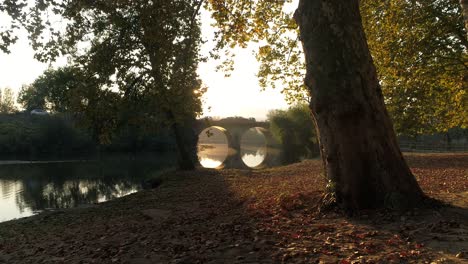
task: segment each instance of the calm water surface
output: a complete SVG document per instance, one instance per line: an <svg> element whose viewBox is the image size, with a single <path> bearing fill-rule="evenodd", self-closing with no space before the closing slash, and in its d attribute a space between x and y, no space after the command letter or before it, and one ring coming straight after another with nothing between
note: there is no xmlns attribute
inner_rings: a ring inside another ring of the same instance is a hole
<svg viewBox="0 0 468 264"><path fill-rule="evenodd" d="M228 156L230 150L228 148L228 141L226 136L223 131L220 130L216 127L208 127L199 134L198 155L201 165L207 168L217 168L222 165ZM266 139L262 131L257 128L252 128L244 132L240 139L240 155L245 165L252 168L259 166L266 159L267 149Z"/></svg>
<svg viewBox="0 0 468 264"><path fill-rule="evenodd" d="M157 157L147 157L143 158L115 158L99 162L95 161L81 162L58 162L27 164L11 164L11 162L0 162L0 222L22 217L29 216L47 209L68 208L97 203L109 200L133 193L141 189L143 181L160 173L167 168L174 166L173 159L163 161Z"/></svg>
<svg viewBox="0 0 468 264"><path fill-rule="evenodd" d="M199 146L198 154L201 165L206 168L216 168L222 165L228 155L228 149L227 145L223 144L204 144ZM261 147L254 146L249 148L241 148L241 157L243 161L247 166L251 167L255 167L261 164L264 160L266 156L266 147L261 146Z"/></svg>

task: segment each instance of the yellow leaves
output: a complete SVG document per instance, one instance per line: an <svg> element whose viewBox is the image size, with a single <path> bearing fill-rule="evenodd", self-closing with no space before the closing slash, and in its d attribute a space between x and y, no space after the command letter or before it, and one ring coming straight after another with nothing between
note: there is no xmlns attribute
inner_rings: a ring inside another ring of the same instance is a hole
<svg viewBox="0 0 468 264"><path fill-rule="evenodd" d="M269 55L270 53L271 55L272 49L270 45L266 45L261 47L260 47L258 52L258 56L264 57Z"/></svg>
<svg viewBox="0 0 468 264"><path fill-rule="evenodd" d="M368 42L381 82L386 104L393 119L398 133L415 134L446 130L452 127L462 125L462 118L466 119L466 112L463 108L461 100L464 90L461 81L466 71L466 49L457 38L460 20L458 15L459 9L459 3L455 0L443 0L424 5L417 5L410 1L391 1L361 0L361 11Z"/></svg>
<svg viewBox="0 0 468 264"><path fill-rule="evenodd" d="M222 52L223 48L233 49L237 47L245 47L251 42L258 42L263 43L256 55L257 60L261 63L258 74L260 86L264 89L280 86L291 103L304 98L305 90L303 84L303 77L305 73L305 68L302 49L298 40L298 28L293 18L294 9L286 10L285 6L293 1L277 1L261 0L257 1L239 0L209 0L209 8L212 12L212 16L216 21L216 25L220 30L216 39L218 43L216 53ZM232 69L231 64L224 62L218 69Z"/></svg>

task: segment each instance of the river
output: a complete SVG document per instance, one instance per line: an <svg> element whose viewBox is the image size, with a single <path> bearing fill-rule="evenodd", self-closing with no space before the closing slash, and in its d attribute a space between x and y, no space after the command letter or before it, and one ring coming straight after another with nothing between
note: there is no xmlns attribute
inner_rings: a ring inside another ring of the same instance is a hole
<svg viewBox="0 0 468 264"><path fill-rule="evenodd" d="M0 161L0 222L32 215L45 210L51 210L59 208L67 208L90 205L127 195L142 189L142 184L146 179L156 176L166 170L175 166L175 158L162 158L158 156L146 156L140 157L119 156L105 159L98 161L46 161L36 162Z"/></svg>

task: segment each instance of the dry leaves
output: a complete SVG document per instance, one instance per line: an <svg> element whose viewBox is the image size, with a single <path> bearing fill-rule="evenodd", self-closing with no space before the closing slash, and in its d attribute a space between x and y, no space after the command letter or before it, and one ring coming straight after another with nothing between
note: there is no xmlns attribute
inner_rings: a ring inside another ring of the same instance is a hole
<svg viewBox="0 0 468 264"><path fill-rule="evenodd" d="M403 214L385 211L363 212L357 217L347 217L338 212L319 213L315 210L325 186L325 180L322 175L320 161L308 161L284 167L254 171L226 170L222 171L202 170L192 173L177 173L169 175L167 180L157 189L141 192L113 201L101 204L95 208L77 209L51 215L40 215L28 219L0 224L0 263L231 263L432 263L461 263L466 261L466 242L468 238L468 218L467 193L468 154L447 155L434 154L430 155L407 155L409 163L425 192L433 196L456 200L462 208L438 208L430 210L414 210Z"/></svg>

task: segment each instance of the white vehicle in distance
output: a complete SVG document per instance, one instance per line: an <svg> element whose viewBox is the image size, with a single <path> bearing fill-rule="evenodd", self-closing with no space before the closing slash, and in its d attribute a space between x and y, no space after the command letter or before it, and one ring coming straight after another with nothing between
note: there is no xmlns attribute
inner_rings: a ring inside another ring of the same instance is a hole
<svg viewBox="0 0 468 264"><path fill-rule="evenodd" d="M49 115L47 111L40 109L34 109L29 113L32 115L36 115L45 116Z"/></svg>

